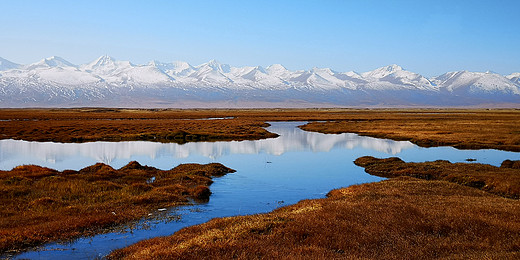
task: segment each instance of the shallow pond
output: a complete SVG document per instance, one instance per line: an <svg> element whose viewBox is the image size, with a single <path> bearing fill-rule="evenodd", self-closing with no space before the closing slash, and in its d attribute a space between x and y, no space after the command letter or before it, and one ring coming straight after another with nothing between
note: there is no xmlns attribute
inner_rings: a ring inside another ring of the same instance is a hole
<svg viewBox="0 0 520 260"><path fill-rule="evenodd" d="M378 157L398 156L406 161L428 161L442 159L454 162L464 162L468 159L476 159L476 163L486 163L498 166L505 159L520 160L520 153L491 150L458 150L450 147L422 148L405 141L396 141L359 136L355 134L324 134L301 131L297 126L305 122L276 122L266 129L281 135L277 138L254 141L212 142L189 143L185 144L142 142L98 142L75 144L5 140L0 140L0 169L7 170L22 164L36 164L60 170L69 169L79 169L102 161L118 169L134 159L142 164L164 169L169 169L181 163L193 162L198 163L219 162L238 171L216 179L210 188L213 193L208 203L182 207L163 211L158 209L147 219L113 232L76 240L70 243L55 243L47 245L38 251L30 251L16 256L16 258L47 259L91 259L104 256L114 249L123 247L151 237L169 235L184 227L205 222L216 217L251 214L267 212L284 205L293 204L303 199L323 198L330 190L355 184L377 181L383 179L366 174L362 168L356 166L352 163L356 158L367 155Z"/></svg>

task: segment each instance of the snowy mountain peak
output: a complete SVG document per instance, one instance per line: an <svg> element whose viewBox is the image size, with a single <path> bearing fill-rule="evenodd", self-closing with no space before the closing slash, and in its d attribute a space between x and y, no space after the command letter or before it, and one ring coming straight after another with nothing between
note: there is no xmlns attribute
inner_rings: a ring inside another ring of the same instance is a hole
<svg viewBox="0 0 520 260"><path fill-rule="evenodd" d="M171 76L186 76L194 71L194 67L189 64L189 63L181 61L176 61L169 63L163 63L155 61L153 61L148 64L154 64L154 66Z"/></svg>
<svg viewBox="0 0 520 260"><path fill-rule="evenodd" d="M258 66L254 67L255 72L256 71L260 71L259 72L267 74L266 70L261 66Z"/></svg>
<svg viewBox="0 0 520 260"><path fill-rule="evenodd" d="M289 74L289 70L286 69L283 65L279 64L275 64L268 66L266 69L266 73L273 76L281 77L285 76Z"/></svg>
<svg viewBox="0 0 520 260"><path fill-rule="evenodd" d="M401 66L394 64L392 65L391 65L375 69L375 70L363 73L362 75L363 77L374 78L383 78L389 75L399 71L403 71L403 69Z"/></svg>
<svg viewBox="0 0 520 260"><path fill-rule="evenodd" d="M520 77L520 72L515 72L517 73L512 73L512 74L505 76L510 79L516 77Z"/></svg>
<svg viewBox="0 0 520 260"><path fill-rule="evenodd" d="M97 59L89 64L89 67L93 67L91 68L97 67L110 66L114 66L116 61L115 59L110 56L106 55L102 55L104 56L101 56Z"/></svg>
<svg viewBox="0 0 520 260"><path fill-rule="evenodd" d="M151 60L147 65L153 67L154 67L162 71L166 71L171 69L175 67L174 66L172 63L166 63L155 60Z"/></svg>
<svg viewBox="0 0 520 260"><path fill-rule="evenodd" d="M315 67L311 69L311 72L314 73L325 73L331 75L335 74L336 73L329 68L319 68Z"/></svg>
<svg viewBox="0 0 520 260"><path fill-rule="evenodd" d="M186 69L193 69L193 65L192 67L188 62L180 61L175 61L171 64L173 64L174 68L179 69L185 70Z"/></svg>
<svg viewBox="0 0 520 260"><path fill-rule="evenodd" d="M198 67L208 67L216 71L223 73L229 73L230 71L230 66L227 64L222 64L216 60L214 59L213 59L208 62L201 65Z"/></svg>
<svg viewBox="0 0 520 260"><path fill-rule="evenodd" d="M12 62L3 58L0 57L0 71L8 70L13 69L20 67L20 65Z"/></svg>
<svg viewBox="0 0 520 260"><path fill-rule="evenodd" d="M513 73L511 74L506 76L506 78L510 80L515 83L520 85L520 73Z"/></svg>
<svg viewBox="0 0 520 260"><path fill-rule="evenodd" d="M343 73L343 74L353 78L361 78L361 75L358 73L354 71L350 71Z"/></svg>
<svg viewBox="0 0 520 260"><path fill-rule="evenodd" d="M110 56L106 55L104 55L90 63L83 66L82 65L82 69L88 72L93 72L93 71L104 74L109 73L111 73L118 70L132 68L130 67L134 67L134 65L128 61L118 61Z"/></svg>
<svg viewBox="0 0 520 260"><path fill-rule="evenodd" d="M60 57L56 56L51 56L51 57L43 59L36 63L31 64L26 68L29 69L42 68L63 67L75 67L77 66L73 64Z"/></svg>
<svg viewBox="0 0 520 260"><path fill-rule="evenodd" d="M267 70L271 71L269 70L278 71L287 71L287 70L283 65L279 64L273 64L269 66L268 65Z"/></svg>
<svg viewBox="0 0 520 260"><path fill-rule="evenodd" d="M402 70L404 69L400 66L396 64L391 64L393 65L390 65L383 68L387 68L385 69L390 72L390 71L393 72Z"/></svg>
<svg viewBox="0 0 520 260"><path fill-rule="evenodd" d="M453 72L449 72L432 79L432 81L438 85L446 86L446 89L450 91L470 91L473 93L489 93L493 92L506 93L512 93L516 95L520 94L520 90L519 86L515 84L514 80L512 80L496 73L490 72L480 72L458 71Z"/></svg>

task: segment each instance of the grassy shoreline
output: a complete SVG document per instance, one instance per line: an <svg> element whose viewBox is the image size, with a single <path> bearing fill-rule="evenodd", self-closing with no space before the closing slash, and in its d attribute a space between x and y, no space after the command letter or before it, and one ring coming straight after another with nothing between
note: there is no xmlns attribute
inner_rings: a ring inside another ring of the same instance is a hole
<svg viewBox="0 0 520 260"><path fill-rule="evenodd" d="M160 208L172 207L185 204L191 199L204 201L209 199L211 193L208 187L212 182L212 178L224 175L235 171L217 163L204 165L196 164L182 164L170 170L163 170L141 165L134 161L119 169L100 163L84 168L78 171L70 170L60 171L33 165L19 166L9 171L0 171L0 254L11 253L30 247L53 241L64 240L101 233L108 228L140 219Z"/></svg>
<svg viewBox="0 0 520 260"><path fill-rule="evenodd" d="M360 167L364 167L366 172L372 175L389 178L393 178L403 176L407 176L429 180L443 180L475 188L507 198L520 199L520 161L515 161L505 160L500 167L485 164L473 163L453 163L444 160L440 160L431 162L411 163L407 163L396 157L380 159L369 156L357 158L354 163Z"/></svg>
<svg viewBox="0 0 520 260"><path fill-rule="evenodd" d="M126 141L139 140L182 143L197 141L210 141L253 140L276 137L277 135L264 129L269 121L311 121L300 128L304 130L331 134L350 132L373 137L410 141L421 146L451 146L463 149L495 149L511 151L520 151L520 110L510 109L329 109L163 109L118 109L96 108L78 108L76 109L0 109L0 139L15 139L31 141L76 142L105 141ZM215 120L200 120L216 118L227 118Z"/></svg>
<svg viewBox="0 0 520 260"><path fill-rule="evenodd" d="M439 258L460 259L484 258L489 259L517 259L520 255L520 221L517 216L520 211L520 201L495 195L485 191L444 180L427 180L404 176L400 176L379 182L356 185L331 191L325 199L306 200L263 214L213 219L206 223L182 229L171 236L144 240L128 247L116 250L109 255L108 259L241 259L261 258L303 259L435 259ZM467 174L480 171L479 167L466 166ZM520 169L512 169L519 175Z"/></svg>

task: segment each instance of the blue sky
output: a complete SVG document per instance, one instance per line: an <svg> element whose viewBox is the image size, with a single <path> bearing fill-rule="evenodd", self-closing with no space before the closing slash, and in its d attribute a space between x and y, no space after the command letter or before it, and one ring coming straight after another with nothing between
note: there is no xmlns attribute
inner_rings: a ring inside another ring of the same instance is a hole
<svg viewBox="0 0 520 260"><path fill-rule="evenodd" d="M129 60L136 64L145 63L153 59L166 62L180 60L197 65L212 59L235 66L282 64L290 69L309 69L313 67L329 67L338 71L366 71L390 64L396 64L429 77L456 70L485 71L490 70L503 74L520 72L520 1L462 1L373 1L369 0L347 1L318 0L314 1L255 1L173 1L169 0L145 1L82 1L0 0L0 57L22 64L31 63L53 55L60 56L76 64L87 63L102 55L107 54L119 60Z"/></svg>

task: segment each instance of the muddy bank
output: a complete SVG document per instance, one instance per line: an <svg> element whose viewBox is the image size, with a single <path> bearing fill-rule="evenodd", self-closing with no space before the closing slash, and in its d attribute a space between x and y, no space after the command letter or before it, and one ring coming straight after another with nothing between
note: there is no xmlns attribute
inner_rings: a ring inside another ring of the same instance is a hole
<svg viewBox="0 0 520 260"><path fill-rule="evenodd" d="M33 165L20 166L8 171L0 171L0 253L12 253L25 248L53 241L91 235L101 232L106 228L140 219L160 209L189 203L190 199L207 202L211 193L208 187L212 182L212 177L217 177L235 171L218 163L206 164L182 164L170 170L163 170L141 165L134 161L119 169L100 163L84 168L78 171L70 170L60 171Z"/></svg>

